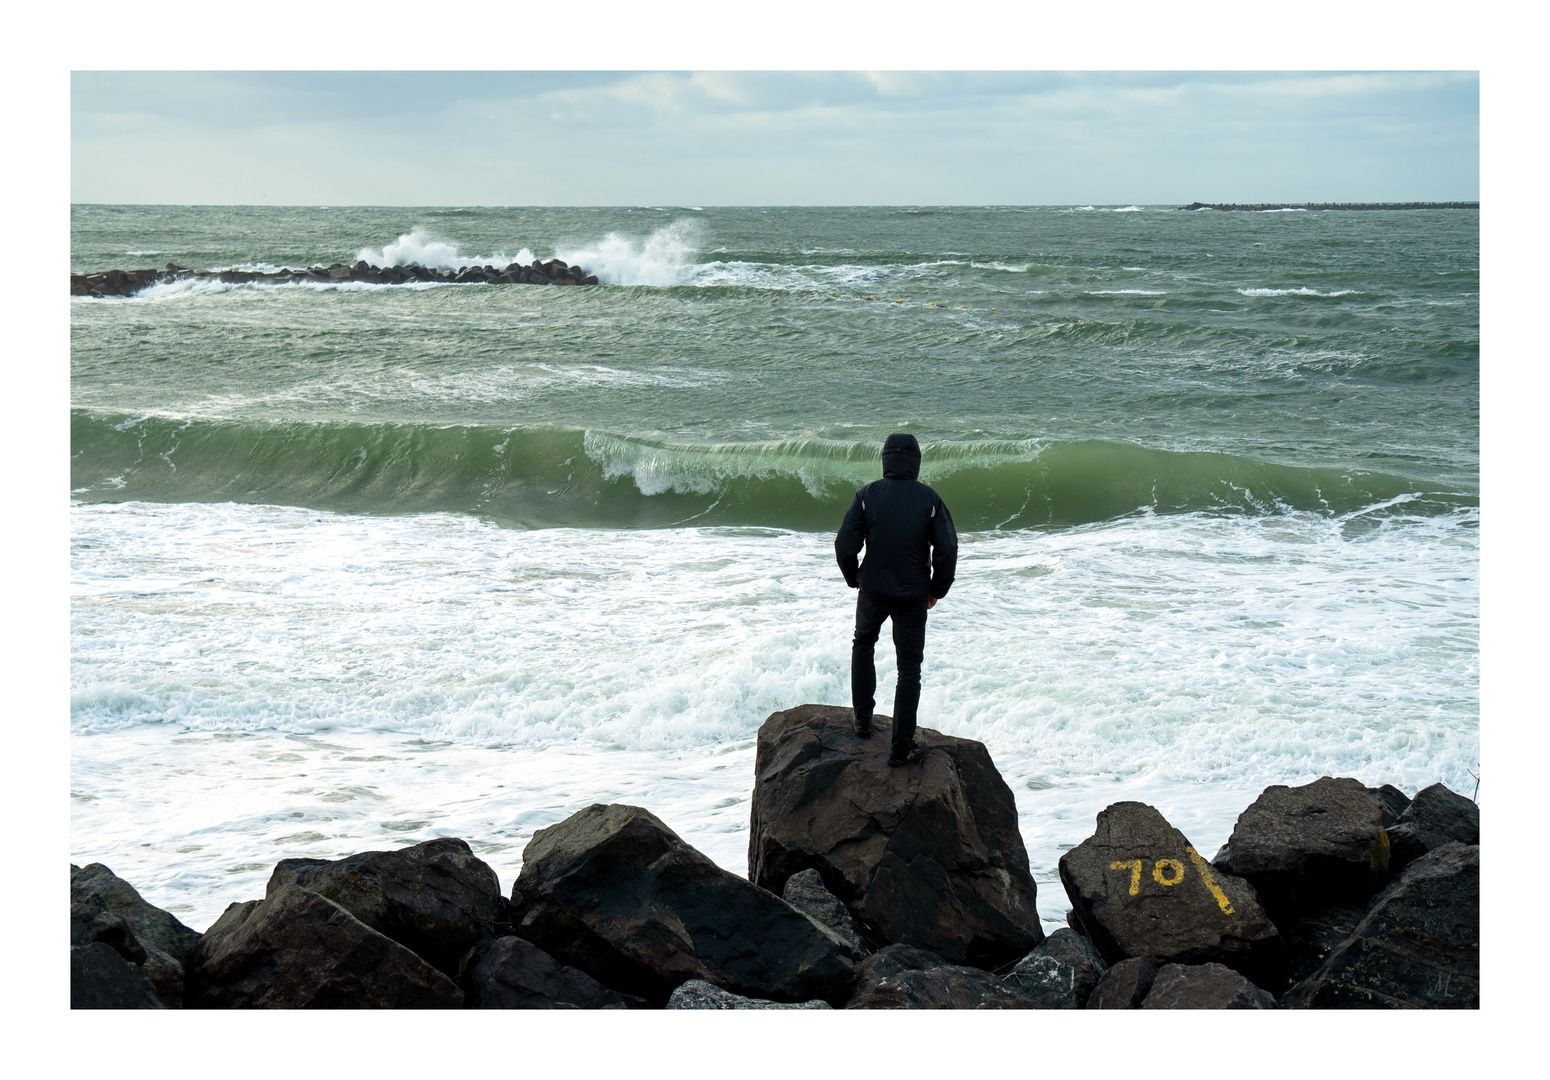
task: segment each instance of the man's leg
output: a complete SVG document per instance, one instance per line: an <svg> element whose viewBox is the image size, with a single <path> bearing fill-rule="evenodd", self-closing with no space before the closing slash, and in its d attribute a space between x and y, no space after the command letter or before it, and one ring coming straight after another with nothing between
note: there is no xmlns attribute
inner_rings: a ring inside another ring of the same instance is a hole
<svg viewBox="0 0 1550 1080"><path fill-rule="evenodd" d="M874 597L864 591L858 590L855 630L853 640L851 680L853 707L858 724L869 723L875 708L874 696L876 685L874 658L874 647L879 636L881 624L887 613Z"/></svg>
<svg viewBox="0 0 1550 1080"><path fill-rule="evenodd" d="M927 616L926 599L899 601L892 607L892 633L897 655L897 681L892 736L892 756L900 759L909 753L914 738L921 687L921 672Z"/></svg>

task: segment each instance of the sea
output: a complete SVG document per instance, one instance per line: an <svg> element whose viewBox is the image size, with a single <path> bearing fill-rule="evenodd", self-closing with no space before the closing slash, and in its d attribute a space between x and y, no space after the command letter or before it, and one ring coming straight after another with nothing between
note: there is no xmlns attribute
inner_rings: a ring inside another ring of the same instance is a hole
<svg viewBox="0 0 1550 1080"><path fill-rule="evenodd" d="M232 903L261 897L273 864L462 836L510 889L531 834L596 801L642 805L725 869L745 875L756 730L772 712L805 703L846 704L855 600L834 563L832 536L855 489L879 476L882 439L910 431L961 536L957 580L928 621L921 726L985 743L1015 797L1046 931L1066 921L1057 859L1092 833L1095 813L1121 799L1150 802L1209 856L1264 787L1343 775L1413 793L1435 782L1475 795L1479 770L1479 223L1477 210L1227 212L1158 206L751 208L218 207L72 206L71 272L158 267L264 270L346 262L503 265L557 256L598 276L600 286L167 283L130 298L71 299L70 861L102 863L199 931ZM878 649L879 713L890 712L895 665L886 632Z"/></svg>

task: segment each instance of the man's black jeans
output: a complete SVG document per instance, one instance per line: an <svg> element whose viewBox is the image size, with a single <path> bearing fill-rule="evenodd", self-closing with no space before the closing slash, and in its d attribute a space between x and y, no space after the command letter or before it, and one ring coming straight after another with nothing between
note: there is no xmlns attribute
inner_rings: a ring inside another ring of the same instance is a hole
<svg viewBox="0 0 1550 1080"><path fill-rule="evenodd" d="M901 599L859 591L852 657L852 694L854 711L858 719L870 719L874 713L876 681L874 650L884 620L891 618L898 672L893 718L892 740L895 756L902 757L909 751L916 728L916 720L921 688L921 675L927 614L927 598Z"/></svg>

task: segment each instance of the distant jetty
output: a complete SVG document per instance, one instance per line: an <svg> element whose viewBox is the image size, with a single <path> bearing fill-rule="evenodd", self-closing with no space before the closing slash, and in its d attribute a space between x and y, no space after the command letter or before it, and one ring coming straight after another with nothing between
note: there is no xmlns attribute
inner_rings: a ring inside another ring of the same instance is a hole
<svg viewBox="0 0 1550 1080"><path fill-rule="evenodd" d="M504 267L468 265L455 270L429 268L417 265L378 267L361 260L351 266L340 263L327 267L318 265L306 269L265 272L226 270L194 270L168 262L164 269L119 270L71 276L71 296L131 296L152 285L183 280L211 280L225 283L302 284L335 284L354 282L376 284L451 283L597 285L599 279L578 266L570 266L560 259L535 260L529 265L513 263Z"/></svg>
<svg viewBox="0 0 1550 1080"><path fill-rule="evenodd" d="M1398 203L1337 203L1315 204L1210 204L1194 202L1180 208L1187 211L1206 209L1225 211L1247 211L1256 212L1284 210L1330 211L1335 210L1404 210L1479 209L1479 202L1420 202Z"/></svg>

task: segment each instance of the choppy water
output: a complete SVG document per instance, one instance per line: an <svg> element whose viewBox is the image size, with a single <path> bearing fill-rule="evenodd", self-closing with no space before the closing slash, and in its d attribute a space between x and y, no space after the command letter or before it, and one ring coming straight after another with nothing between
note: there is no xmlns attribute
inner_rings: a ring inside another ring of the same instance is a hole
<svg viewBox="0 0 1550 1080"><path fill-rule="evenodd" d="M958 582L929 629L921 723L986 742L1015 790L1047 920L1065 911L1053 863L1116 798L1151 800L1206 851L1263 785L1333 774L1413 789L1439 779L1469 794L1478 756L1478 215L1470 211L1235 214L1150 208L418 210L75 207L72 269L291 266L366 258L457 265L559 256L599 274L602 287L161 285L138 299L72 300L73 860L101 859L200 928L228 902L258 895L271 862L454 834L478 842L508 888L530 832L598 799L645 804L725 866L743 872L753 733L769 711L808 701L846 702L851 595L834 569L829 539L850 493L873 476L883 435L913 430L964 539Z"/></svg>

